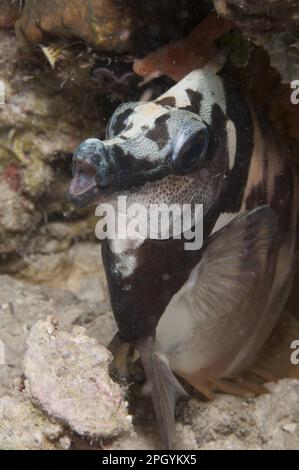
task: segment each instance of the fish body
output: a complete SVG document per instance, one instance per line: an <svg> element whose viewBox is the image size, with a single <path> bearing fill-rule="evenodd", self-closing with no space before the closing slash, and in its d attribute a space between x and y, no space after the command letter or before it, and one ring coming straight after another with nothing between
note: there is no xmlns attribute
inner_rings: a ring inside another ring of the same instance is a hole
<svg viewBox="0 0 299 470"><path fill-rule="evenodd" d="M112 307L122 341L134 344L139 351L150 386L154 405L165 446L172 447L175 400L184 393L173 372L187 380L205 396L212 397L214 387L229 391L235 390L226 381L249 369L280 318L292 282L297 212L297 180L285 148L279 144L266 120L251 104L226 69L218 75L204 70L195 70L153 102L123 104L113 115L108 127L106 140L89 139L81 144L74 155L74 178L69 189L70 199L79 204L102 201L103 197L114 204L117 195L126 195L128 202L140 203L147 207L152 203L203 205L203 246L196 250L185 250L184 238L103 240L102 251Z"/></svg>

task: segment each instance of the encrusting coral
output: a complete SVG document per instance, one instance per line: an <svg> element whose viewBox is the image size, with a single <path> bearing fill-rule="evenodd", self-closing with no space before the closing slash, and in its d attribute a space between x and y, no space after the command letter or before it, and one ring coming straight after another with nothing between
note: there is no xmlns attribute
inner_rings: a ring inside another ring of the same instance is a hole
<svg viewBox="0 0 299 470"><path fill-rule="evenodd" d="M174 41L151 53L142 59L135 59L133 67L135 73L144 77L166 75L176 81L180 80L190 72L195 69L203 67L217 55L218 49L216 42L223 34L231 28L231 24L217 16L217 13L211 13L198 24L191 32L188 36L180 40Z"/></svg>

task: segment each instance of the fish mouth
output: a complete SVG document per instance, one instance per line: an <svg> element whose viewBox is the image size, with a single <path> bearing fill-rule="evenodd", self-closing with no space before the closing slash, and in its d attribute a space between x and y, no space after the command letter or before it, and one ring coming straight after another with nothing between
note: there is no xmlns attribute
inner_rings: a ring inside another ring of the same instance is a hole
<svg viewBox="0 0 299 470"><path fill-rule="evenodd" d="M99 195L99 188L96 186L91 187L89 190L83 193L79 194L74 194L72 191L72 183L71 183L67 191L67 196L70 201L79 207L85 207L93 203L96 203L96 201Z"/></svg>
<svg viewBox="0 0 299 470"><path fill-rule="evenodd" d="M97 184L96 177L96 169L90 163L83 161L77 160L75 163L74 176L68 188L67 192L67 196L70 201L80 207L84 207L90 204L96 200L99 195L100 189Z"/></svg>

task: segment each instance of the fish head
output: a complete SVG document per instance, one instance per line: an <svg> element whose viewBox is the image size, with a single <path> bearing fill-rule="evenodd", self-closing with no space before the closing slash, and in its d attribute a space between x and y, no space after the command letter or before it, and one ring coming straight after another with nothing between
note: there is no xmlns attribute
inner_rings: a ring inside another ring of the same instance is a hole
<svg viewBox="0 0 299 470"><path fill-rule="evenodd" d="M203 204L206 213L218 197L225 179L227 165L225 139L225 117L221 113L217 128L190 109L175 107L175 99L169 96L162 100L146 103L128 103L120 106L113 115L108 125L106 140L88 139L81 143L74 153L73 162L73 178L68 191L70 199L76 204L83 206L112 198L117 194L127 194L134 202L170 204Z"/></svg>

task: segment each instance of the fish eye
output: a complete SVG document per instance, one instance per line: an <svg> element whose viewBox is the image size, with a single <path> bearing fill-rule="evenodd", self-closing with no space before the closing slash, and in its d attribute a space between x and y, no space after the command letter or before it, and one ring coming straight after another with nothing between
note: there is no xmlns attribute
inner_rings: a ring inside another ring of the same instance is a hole
<svg viewBox="0 0 299 470"><path fill-rule="evenodd" d="M185 174L192 170L196 166L204 159L207 153L208 146L209 140L209 131L205 128L199 131L194 135L186 139L179 137L175 146L174 151L172 157L173 169L176 174Z"/></svg>

